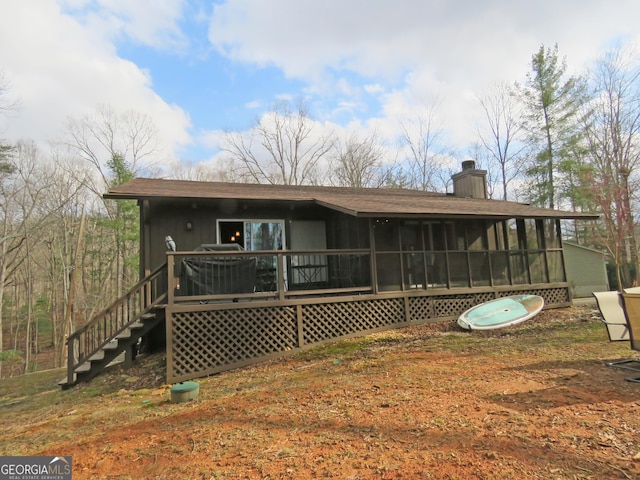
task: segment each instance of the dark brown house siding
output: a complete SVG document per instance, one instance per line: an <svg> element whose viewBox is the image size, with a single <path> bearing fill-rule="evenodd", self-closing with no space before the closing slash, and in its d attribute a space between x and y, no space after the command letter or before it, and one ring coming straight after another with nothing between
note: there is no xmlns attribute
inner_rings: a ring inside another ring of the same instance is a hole
<svg viewBox="0 0 640 480"><path fill-rule="evenodd" d="M284 220L285 224L286 244L291 245L290 230L291 221L320 220L326 222L326 248L369 248L368 219L360 219L316 205L287 205L280 202L257 202L197 201L156 199L143 201L145 206L142 210L142 233L144 270L149 272L166 261L166 248L164 239L168 235L173 238L179 251L190 251L203 244L218 244L217 220L249 220L253 219Z"/></svg>

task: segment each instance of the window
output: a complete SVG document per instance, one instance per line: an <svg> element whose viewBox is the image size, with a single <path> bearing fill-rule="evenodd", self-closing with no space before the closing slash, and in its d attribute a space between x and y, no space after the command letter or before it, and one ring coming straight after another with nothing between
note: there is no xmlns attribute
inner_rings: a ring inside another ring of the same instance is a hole
<svg viewBox="0 0 640 480"><path fill-rule="evenodd" d="M507 222L508 246L509 250L524 250L526 247L526 236L524 220L520 219L509 219Z"/></svg>
<svg viewBox="0 0 640 480"><path fill-rule="evenodd" d="M469 270L466 252L448 252L450 286L453 287L469 287Z"/></svg>
<svg viewBox="0 0 640 480"><path fill-rule="evenodd" d="M245 249L250 250L282 250L284 247L284 228L283 221L252 221L244 223L245 239Z"/></svg>
<svg viewBox="0 0 640 480"><path fill-rule="evenodd" d="M511 252L509 256L510 258L510 266L512 277L512 284L525 284L529 283L525 256L525 252Z"/></svg>
<svg viewBox="0 0 640 480"><path fill-rule="evenodd" d="M529 252L528 256L529 262L529 266L531 278L531 283L548 283L548 278L546 264L546 257L545 252L541 251L535 252Z"/></svg>
<svg viewBox="0 0 640 480"><path fill-rule="evenodd" d="M256 251L263 250L281 250L286 249L284 224L284 220L268 220L253 219L249 220L218 220L218 243L236 243L240 245L246 250ZM258 282L257 291L272 291L276 290L277 268L277 259L276 255L259 256L257 270ZM283 273L286 282L287 275L286 264Z"/></svg>
<svg viewBox="0 0 640 480"><path fill-rule="evenodd" d="M285 248L284 225L284 220L218 220L218 243L236 243L242 246L246 250L281 250Z"/></svg>
<svg viewBox="0 0 640 480"><path fill-rule="evenodd" d="M466 249L465 228L465 223L461 221L449 221L444 223L446 246L448 251L458 251Z"/></svg>
<svg viewBox="0 0 640 480"><path fill-rule="evenodd" d="M376 255L376 271L378 287L382 291L394 291L401 290L401 275L399 265L400 258L399 253L385 253Z"/></svg>
<svg viewBox="0 0 640 480"><path fill-rule="evenodd" d="M547 256L549 275L549 282L562 282L566 281L563 262L562 259L562 251L551 251L547 252Z"/></svg>
<svg viewBox="0 0 640 480"><path fill-rule="evenodd" d="M488 230L488 250L506 250L505 233L505 222L501 221L493 223L489 225Z"/></svg>
<svg viewBox="0 0 640 480"><path fill-rule="evenodd" d="M423 250L422 233L420 226L420 222L416 221L405 221L400 228L402 251L419 251Z"/></svg>
<svg viewBox="0 0 640 480"><path fill-rule="evenodd" d="M374 239L377 251L399 251L399 244L398 225L396 221L391 219L376 219L374 226Z"/></svg>
<svg viewBox="0 0 640 480"><path fill-rule="evenodd" d="M417 289L425 288L426 283L425 270L424 253L420 250L419 252L405 253L403 255L404 284L406 288L419 288Z"/></svg>
<svg viewBox="0 0 640 480"><path fill-rule="evenodd" d="M495 251L491 253L491 269L493 285L499 286L506 285L510 285L509 253L505 251Z"/></svg>
<svg viewBox="0 0 640 480"><path fill-rule="evenodd" d="M379 290L400 290L430 288L455 288L518 285L566 281L563 269L559 228L559 222L552 220L514 218L505 220L476 219L427 221L392 219L375 221L374 231L377 253L376 259Z"/></svg>
<svg viewBox="0 0 640 480"><path fill-rule="evenodd" d="M467 224L467 228L468 250L488 250L487 232L483 220L472 220Z"/></svg>
<svg viewBox="0 0 640 480"><path fill-rule="evenodd" d="M472 286L489 286L491 283L491 274L489 264L489 252L470 252L469 254L472 282Z"/></svg>
<svg viewBox="0 0 640 480"><path fill-rule="evenodd" d="M445 252L440 252L432 253L426 252L427 266L427 278L429 287L445 287L448 285L447 262L447 257Z"/></svg>
<svg viewBox="0 0 640 480"><path fill-rule="evenodd" d="M439 222L426 223L424 228L426 247L427 250L436 251L442 251L446 250L445 245L443 224ZM431 239L430 242L426 242L427 237ZM430 237L427 235L427 231L430 231Z"/></svg>
<svg viewBox="0 0 640 480"><path fill-rule="evenodd" d="M545 243L545 247L548 249L552 249L561 248L560 235L560 230L556 220L552 219L543 220L543 224Z"/></svg>

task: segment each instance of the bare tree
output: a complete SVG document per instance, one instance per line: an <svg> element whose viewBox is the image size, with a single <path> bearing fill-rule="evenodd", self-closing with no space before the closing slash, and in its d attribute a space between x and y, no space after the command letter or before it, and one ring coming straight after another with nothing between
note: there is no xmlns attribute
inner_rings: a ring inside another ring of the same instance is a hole
<svg viewBox="0 0 640 480"><path fill-rule="evenodd" d="M170 165L167 171L168 176L174 179L180 180L203 181L216 181L223 182L232 181L231 173L228 168L228 165L224 165L223 161L219 160L214 166L208 163L198 162L178 161Z"/></svg>
<svg viewBox="0 0 640 480"><path fill-rule="evenodd" d="M337 186L354 187L377 187L381 185L384 179L381 169L385 150L379 144L377 135L374 133L362 140L356 133L352 133L342 142L337 146L337 150L331 161L329 178L331 183Z"/></svg>
<svg viewBox="0 0 640 480"><path fill-rule="evenodd" d="M12 149L5 148L0 151L0 250L0 354L3 350L4 341L3 337L4 327L4 294L12 275L16 268L14 252L20 249L23 239L16 230L14 221L15 211L14 198L16 194L13 179L13 175L15 171L15 163ZM0 357L0 368L2 364L2 357Z"/></svg>
<svg viewBox="0 0 640 480"><path fill-rule="evenodd" d="M444 186L439 183L439 170L445 166L446 160L445 149L441 143L442 135L442 125L436 121L437 102L432 105L424 104L414 116L400 122L401 132L400 142L402 147L406 148L408 152L406 160L409 187L426 191L430 190L435 191Z"/></svg>
<svg viewBox="0 0 640 480"><path fill-rule="evenodd" d="M44 226L51 209L56 206L45 205L42 200L44 193L50 185L50 178L43 169L34 143L20 143L15 147L14 154L10 157L11 173L0 176L0 274L0 332L4 323L4 300L8 287L13 293L12 304L20 306L24 314L22 323L18 324L18 316L14 315L15 325L14 332L23 331L25 363L28 367L37 336L33 337L34 327L34 303L37 299L40 286L35 273L35 257L33 253L41 244L44 237ZM16 332L14 348L18 348Z"/></svg>
<svg viewBox="0 0 640 480"><path fill-rule="evenodd" d="M99 199L107 188L124 182L153 167L158 154L158 130L149 116L133 111L117 113L110 108L102 106L94 116L87 116L79 120L69 119L66 133L61 142L73 154L77 155L93 167L97 178L89 186ZM117 292L122 293L131 282L138 279L138 271L139 227L134 217L138 211L130 201L103 200L104 209L109 219L112 233L113 257L115 261Z"/></svg>
<svg viewBox="0 0 640 480"><path fill-rule="evenodd" d="M103 308L106 304L106 298L113 300L110 277L100 274L101 270L82 267L91 267L84 261L85 257L80 240L82 219L84 212L100 212L102 208L94 208L97 198L89 190L90 167L84 163L54 151L48 164L52 165L46 173L52 183L43 194L41 201L44 205L56 206L50 213L46 222L46 234L42 236L42 245L35 260L39 271L49 286L47 290L51 328L51 342L56 353L55 358L58 363L66 352L64 347L65 333L74 330L75 318L91 318L94 312ZM72 278L78 279L76 293L73 299ZM93 241L96 249L105 242L94 236ZM113 258L112 251L104 251L104 258ZM71 314L70 318L65 316L67 312Z"/></svg>
<svg viewBox="0 0 640 480"><path fill-rule="evenodd" d="M253 182L292 185L313 184L319 182L321 162L334 147L334 139L310 117L307 104L299 100L294 109L289 102L283 101L275 104L272 111L261 117L249 132L228 132L224 140L223 150L236 169L239 177Z"/></svg>
<svg viewBox="0 0 640 480"><path fill-rule="evenodd" d="M111 182L112 174L108 166L114 155L119 155L128 165L131 171L136 174L153 167L158 151L158 131L150 116L131 110L119 113L107 106L100 106L94 115L88 115L80 119L69 119L67 123L67 132L60 142L95 168L101 182L95 184L93 188L96 194L102 195L106 186Z"/></svg>
<svg viewBox="0 0 640 480"><path fill-rule="evenodd" d="M11 216L7 210L11 208L11 197L6 197L11 191L12 176L15 171L14 154L14 148L0 142L0 262L0 379L2 375L2 367L4 356L3 352L4 340L3 336L4 328L4 291L10 271L13 267L7 260L7 254L18 248L13 245L14 239L18 237L13 231L13 224ZM9 86L3 71L0 70L0 113L5 114L14 107L8 96Z"/></svg>
<svg viewBox="0 0 640 480"><path fill-rule="evenodd" d="M591 121L586 124L587 138L593 171L590 180L591 193L603 215L607 247L618 267L619 287L629 286L634 280L627 267L629 263L635 271L639 272L636 231L633 204L640 186L640 65L637 54L627 55L620 49L609 53L598 62L592 74L595 90L594 99L591 105L590 117Z"/></svg>
<svg viewBox="0 0 640 480"><path fill-rule="evenodd" d="M491 172L496 168L499 172L502 195L502 199L507 200L509 183L523 172L523 163L519 157L525 148L520 135L522 131L520 107L509 88L506 84L500 83L494 86L492 91L477 98L483 110L486 127L485 132L478 128L478 136L488 162L487 169Z"/></svg>

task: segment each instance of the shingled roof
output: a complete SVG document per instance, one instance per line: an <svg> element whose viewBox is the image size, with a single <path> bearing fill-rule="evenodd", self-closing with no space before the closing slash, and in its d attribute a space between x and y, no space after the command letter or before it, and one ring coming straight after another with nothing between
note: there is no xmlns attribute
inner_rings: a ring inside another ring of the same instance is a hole
<svg viewBox="0 0 640 480"><path fill-rule="evenodd" d="M472 216L514 218L542 218L597 219L599 215L546 209L516 202L458 197L449 194L390 188L357 188L314 186L267 185L236 183L206 182L141 178L137 178L111 189L103 197L110 199L131 199L222 200L229 199L251 201L282 201L296 203L312 203L358 217L396 216Z"/></svg>

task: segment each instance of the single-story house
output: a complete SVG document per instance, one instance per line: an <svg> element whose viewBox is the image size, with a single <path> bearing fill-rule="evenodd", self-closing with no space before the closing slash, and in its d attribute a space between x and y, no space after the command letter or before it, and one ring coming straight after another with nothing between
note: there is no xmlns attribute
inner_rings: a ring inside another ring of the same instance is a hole
<svg viewBox="0 0 640 480"><path fill-rule="evenodd" d="M487 199L486 171L477 169L471 160L453 177L454 193L447 194L402 189L240 184L137 178L109 190L104 198L137 200L140 210L141 242L141 282L99 317L69 337L68 385L90 378L120 348L129 348L139 337L164 327L167 353L167 382L175 382L220 372L328 341L406 325L454 319L471 306L502 296L529 292L544 297L547 308L571 305L571 289L565 270L560 219L593 220L597 215L546 209L520 203ZM170 235L177 249L173 252L164 241Z"/></svg>

